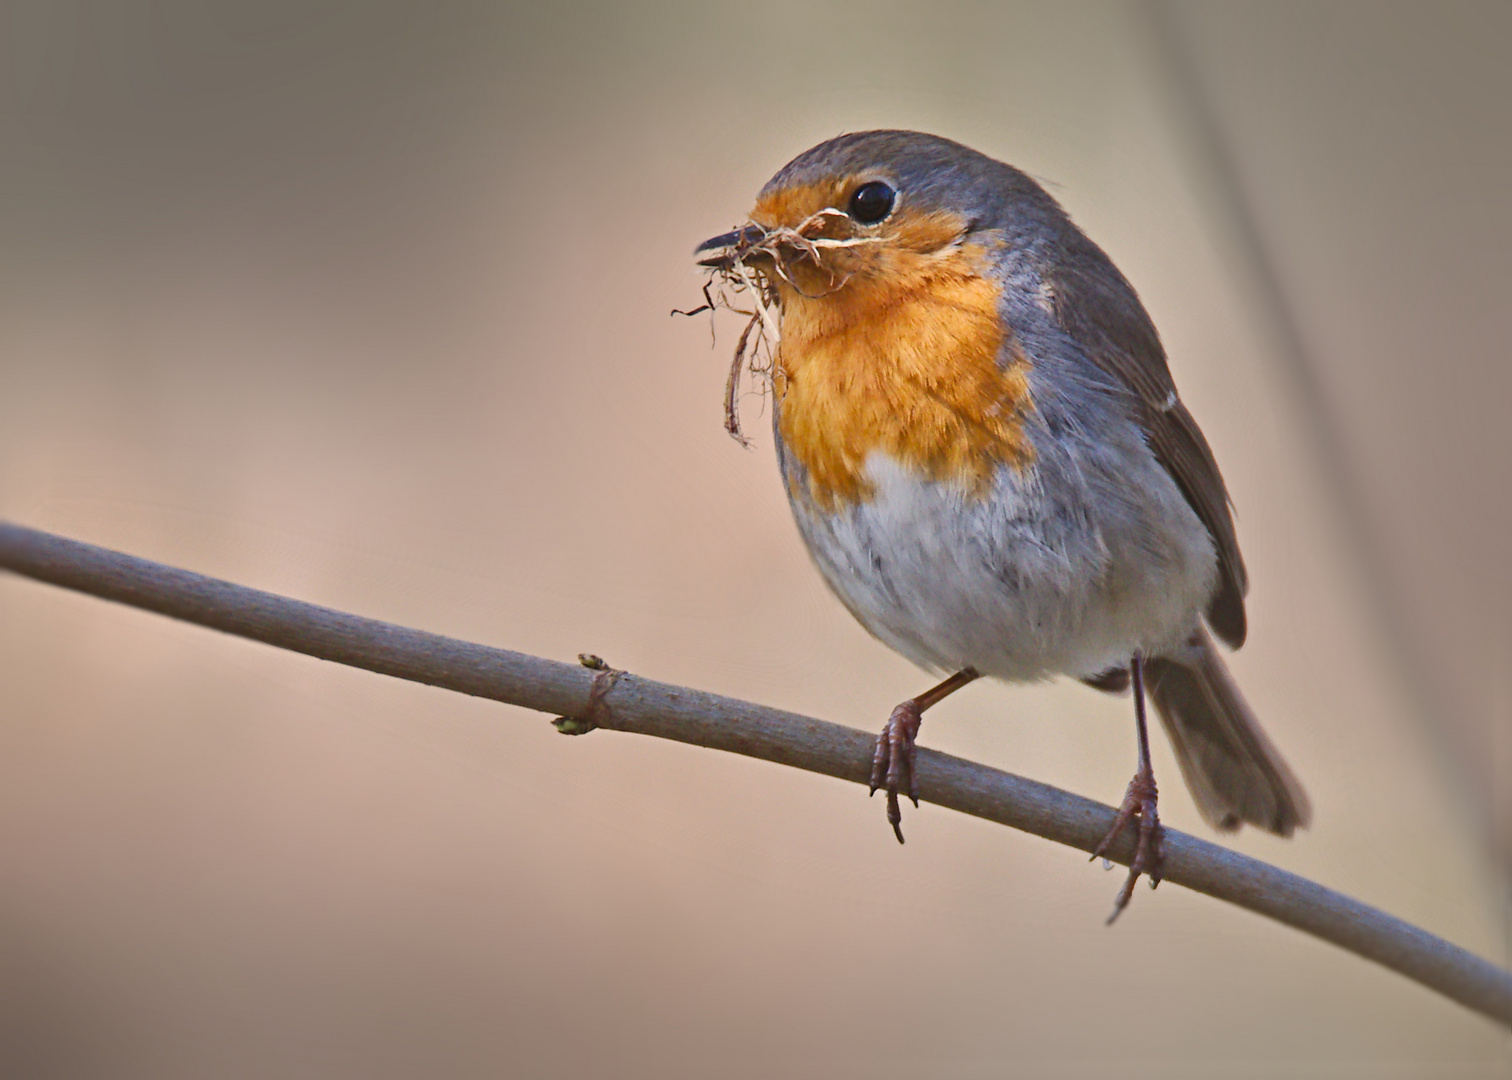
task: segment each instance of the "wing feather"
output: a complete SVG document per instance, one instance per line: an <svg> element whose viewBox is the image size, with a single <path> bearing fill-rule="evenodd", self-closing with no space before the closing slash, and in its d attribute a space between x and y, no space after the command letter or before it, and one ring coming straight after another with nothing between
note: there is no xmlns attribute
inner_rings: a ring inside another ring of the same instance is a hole
<svg viewBox="0 0 1512 1080"><path fill-rule="evenodd" d="M1233 522L1230 500L1214 455L1191 414L1179 399L1158 334L1131 285L1099 248L1079 232L1055 262L1051 283L1055 314L1061 328L1082 346L1091 360L1134 394L1136 417L1158 462L1167 470L1213 538L1219 561L1220 585L1206 612L1209 623L1219 638L1235 649L1243 644L1247 630L1244 602L1248 581Z"/></svg>

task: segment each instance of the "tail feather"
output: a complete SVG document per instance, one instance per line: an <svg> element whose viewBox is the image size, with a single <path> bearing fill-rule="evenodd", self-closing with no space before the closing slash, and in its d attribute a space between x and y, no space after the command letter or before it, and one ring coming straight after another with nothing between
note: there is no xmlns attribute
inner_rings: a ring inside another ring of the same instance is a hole
<svg viewBox="0 0 1512 1080"><path fill-rule="evenodd" d="M1152 701L1173 744L1182 773L1204 819L1217 830L1232 831L1245 822L1282 836L1290 836L1296 827L1308 825L1312 811L1307 796L1264 732L1229 674L1207 631L1200 629L1189 641L1192 650L1180 658L1150 658L1145 662L1146 684Z"/></svg>

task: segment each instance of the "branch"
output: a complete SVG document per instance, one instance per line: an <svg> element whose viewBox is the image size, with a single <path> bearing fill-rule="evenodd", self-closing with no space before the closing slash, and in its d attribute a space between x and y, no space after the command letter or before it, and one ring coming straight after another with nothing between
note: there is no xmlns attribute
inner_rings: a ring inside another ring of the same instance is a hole
<svg viewBox="0 0 1512 1080"><path fill-rule="evenodd" d="M272 594L0 521L0 569L331 661L577 720L557 726L579 732L595 726L649 735L772 761L862 784L868 781L873 737L861 731L760 705L620 673L612 674L384 623ZM1512 974L1417 927L1313 882L1192 836L1167 829L1164 879L1256 912L1370 959L1512 1028ZM920 747L917 766L921 799L1091 852L1112 822L1114 809L1050 786ZM1109 857L1127 866L1134 842L1124 835Z"/></svg>

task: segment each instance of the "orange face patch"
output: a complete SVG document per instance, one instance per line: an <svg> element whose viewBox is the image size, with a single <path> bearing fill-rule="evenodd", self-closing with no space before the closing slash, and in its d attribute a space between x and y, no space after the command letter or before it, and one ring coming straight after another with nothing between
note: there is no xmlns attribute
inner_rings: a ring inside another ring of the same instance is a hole
<svg viewBox="0 0 1512 1080"><path fill-rule="evenodd" d="M829 239L875 236L877 242L823 250L818 265L809 257L785 262L786 276L774 274L782 310L781 337L774 378L781 409L779 429L788 451L807 469L808 496L825 509L870 498L873 492L865 471L868 456L878 450L934 480L959 483L967 491L982 492L999 465L1025 466L1034 455L1022 429L1022 417L1031 404L1024 358L1002 367L998 360L1006 337L997 308L1001 287L984 273L986 252L978 243L958 244L966 223L951 212L917 212L903 204L883 223L866 229L843 217L823 218ZM751 219L767 227L795 227L821 209L840 206L858 180L780 191L761 200Z"/></svg>
<svg viewBox="0 0 1512 1080"><path fill-rule="evenodd" d="M842 212L851 192L871 177L858 176L780 189L760 198L749 219L766 229L794 228L810 239L844 241L850 246L824 248L821 261L796 250L789 252L776 276L798 292L814 297L833 292L857 278L894 278L916 269L921 260L946 248L965 234L965 221L959 215L944 211L925 212L902 205L882 223L872 226L859 225Z"/></svg>

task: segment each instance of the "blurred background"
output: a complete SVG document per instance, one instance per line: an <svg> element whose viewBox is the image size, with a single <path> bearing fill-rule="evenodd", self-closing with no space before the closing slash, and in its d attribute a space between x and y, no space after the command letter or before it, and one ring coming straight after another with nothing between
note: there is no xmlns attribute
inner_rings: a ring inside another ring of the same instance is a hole
<svg viewBox="0 0 1512 1080"><path fill-rule="evenodd" d="M700 300L692 246L742 219L761 183L798 151L842 131L900 125L951 136L1040 177L1134 282L1162 331L1177 380L1225 468L1252 577L1250 642L1231 664L1315 803L1315 826L1287 843L1246 830L1233 846L1334 886L1505 964L1512 836L1507 527L1512 521L1505 330L1512 273L1512 9L1505 5L938 4L534 5L286 0L8 3L0 10L0 517L339 608L563 660L590 650L636 672L871 728L929 681L855 626L809 565L786 510L759 401L747 400L748 453L723 434L720 399L736 326L667 315ZM613 733L563 740L542 716L358 673L9 577L0 579L0 1072L39 1077L771 1076L1483 1077L1512 1075L1507 1038L1488 1022L1360 959L1176 887L1142 890L1114 930L1101 925L1119 881L1071 850L926 806L908 815L903 849L860 789L769 765ZM976 685L929 714L926 744L1116 802L1134 758L1128 704L1074 685ZM1167 823L1206 836L1162 738L1155 750Z"/></svg>

